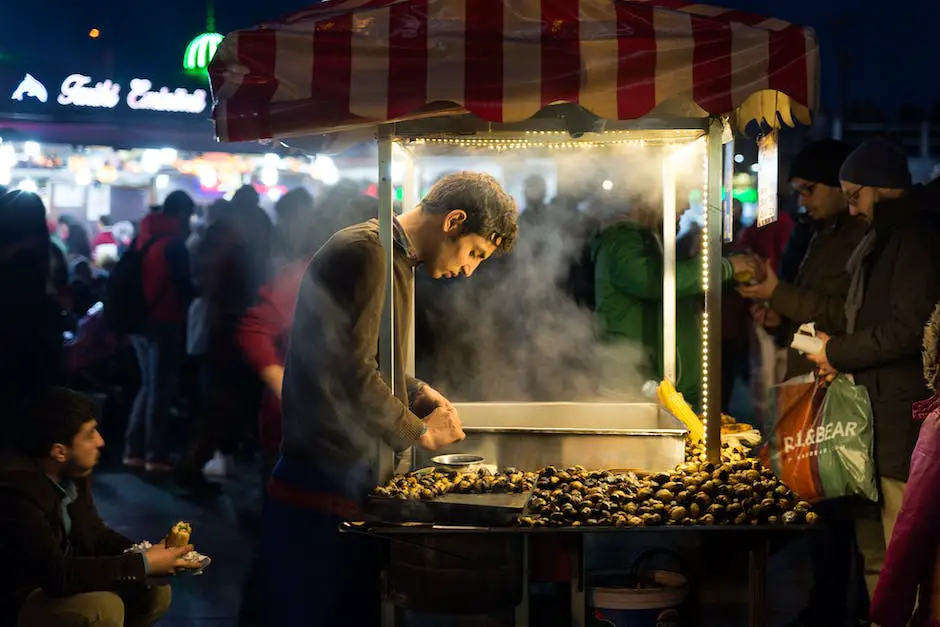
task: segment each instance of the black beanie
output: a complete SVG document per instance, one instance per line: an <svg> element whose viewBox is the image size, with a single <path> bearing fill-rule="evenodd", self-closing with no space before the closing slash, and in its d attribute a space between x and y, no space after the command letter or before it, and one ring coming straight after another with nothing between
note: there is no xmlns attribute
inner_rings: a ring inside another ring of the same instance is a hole
<svg viewBox="0 0 940 627"><path fill-rule="evenodd" d="M840 187L840 169L846 159L852 152L852 147L841 141L833 139L826 139L807 144L793 159L790 166L790 179L801 178L811 182L818 183L832 187Z"/></svg>
<svg viewBox="0 0 940 627"><path fill-rule="evenodd" d="M905 189L911 186L912 181L907 154L901 146L887 138L877 137L864 142L845 160L840 172L840 180L863 186L892 189Z"/></svg>

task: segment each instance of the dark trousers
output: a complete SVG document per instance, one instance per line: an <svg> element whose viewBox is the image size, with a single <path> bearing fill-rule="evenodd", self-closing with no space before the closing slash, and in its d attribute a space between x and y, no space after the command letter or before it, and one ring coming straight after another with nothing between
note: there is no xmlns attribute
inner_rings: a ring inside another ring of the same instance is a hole
<svg viewBox="0 0 940 627"><path fill-rule="evenodd" d="M809 626L828 626L855 625L866 617L868 597L866 593L855 527L855 510L852 502L847 499L835 499L814 504L814 509L819 513L823 527L805 535L809 543L813 574L813 583L806 607L797 624Z"/></svg>
<svg viewBox="0 0 940 627"><path fill-rule="evenodd" d="M360 535L340 533L338 526L343 521L333 516L269 501L265 507L262 551L267 577L265 625L269 627L369 627L379 625L380 610L379 593L379 544L375 539Z"/></svg>
<svg viewBox="0 0 940 627"><path fill-rule="evenodd" d="M144 334L130 336L136 353L141 375L141 384L133 405L125 437L125 457L144 458L148 461L166 461L165 443L169 410L178 386L178 374L184 359L183 330L177 325L156 325Z"/></svg>
<svg viewBox="0 0 940 627"><path fill-rule="evenodd" d="M262 553L267 584L266 627L370 627L380 625L379 577L381 544L374 538L339 531L340 516L318 506L317 495L329 495L357 502L366 485L375 485L367 465L349 468L338 476L328 477L316 469L296 464L281 458L272 473L272 480L292 486L300 492L303 505L293 502L287 503L272 492L265 503L262 539Z"/></svg>

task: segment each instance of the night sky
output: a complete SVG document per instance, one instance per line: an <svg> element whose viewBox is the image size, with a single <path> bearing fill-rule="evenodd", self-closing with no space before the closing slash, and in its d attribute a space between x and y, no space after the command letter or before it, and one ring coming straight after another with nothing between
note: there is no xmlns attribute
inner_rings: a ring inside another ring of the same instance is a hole
<svg viewBox="0 0 940 627"><path fill-rule="evenodd" d="M161 0L154 2L107 0L32 0L25 2L4 1L0 13L0 71L20 73L32 67L49 66L64 72L101 72L103 58L110 73L142 75L148 72L153 78L171 80L180 73L181 54L189 39L205 29L205 4L197 0ZM940 82L936 68L940 60L940 39L935 32L940 19L940 3L936 0L911 0L895 3L865 0L724 0L724 6L773 16L816 27L821 42L823 61L823 106L832 109L838 108L843 89L851 102L871 101L889 112L907 103L930 109L935 101L940 102ZM222 33L279 16L309 4L296 0L215 0L217 28ZM87 32L94 27L102 31L99 40L88 39ZM847 82L839 78L847 65Z"/></svg>

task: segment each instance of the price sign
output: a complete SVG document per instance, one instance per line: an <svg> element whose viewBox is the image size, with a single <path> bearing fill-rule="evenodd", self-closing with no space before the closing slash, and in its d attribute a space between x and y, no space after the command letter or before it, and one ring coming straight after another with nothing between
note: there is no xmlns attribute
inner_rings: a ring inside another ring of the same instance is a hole
<svg viewBox="0 0 940 627"><path fill-rule="evenodd" d="M758 199L757 226L761 227L776 221L778 210L778 151L777 130L774 130L760 138L758 142Z"/></svg>

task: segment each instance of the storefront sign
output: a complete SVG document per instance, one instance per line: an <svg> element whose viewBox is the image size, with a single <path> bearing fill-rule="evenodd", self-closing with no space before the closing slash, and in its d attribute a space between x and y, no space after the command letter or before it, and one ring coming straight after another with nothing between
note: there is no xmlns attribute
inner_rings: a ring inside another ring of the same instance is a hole
<svg viewBox="0 0 940 627"><path fill-rule="evenodd" d="M163 87L156 91L152 91L152 81L145 79L135 79L130 82L130 92L127 97L126 102L131 109L141 109L166 112L177 112L198 114L205 110L207 103L207 92L202 89L197 89L192 92L179 88L171 92L167 87Z"/></svg>
<svg viewBox="0 0 940 627"><path fill-rule="evenodd" d="M157 112L201 114L208 107L208 95L205 89L196 89L191 92L183 88L171 89L165 86L155 90L151 80L136 78L130 81L128 94L122 99L122 85L111 80L96 81L90 76L75 73L62 80L56 102L62 106L114 109L123 103L131 110L144 110ZM45 84L31 74L26 74L11 95L10 99L21 102L31 99L43 104L47 103L49 96Z"/></svg>
<svg viewBox="0 0 940 627"><path fill-rule="evenodd" d="M116 84L109 80L97 83L90 87L91 77L79 74L72 74L65 79L61 86L61 92L57 99L58 104L67 105L107 108L114 108L120 101L120 85Z"/></svg>

